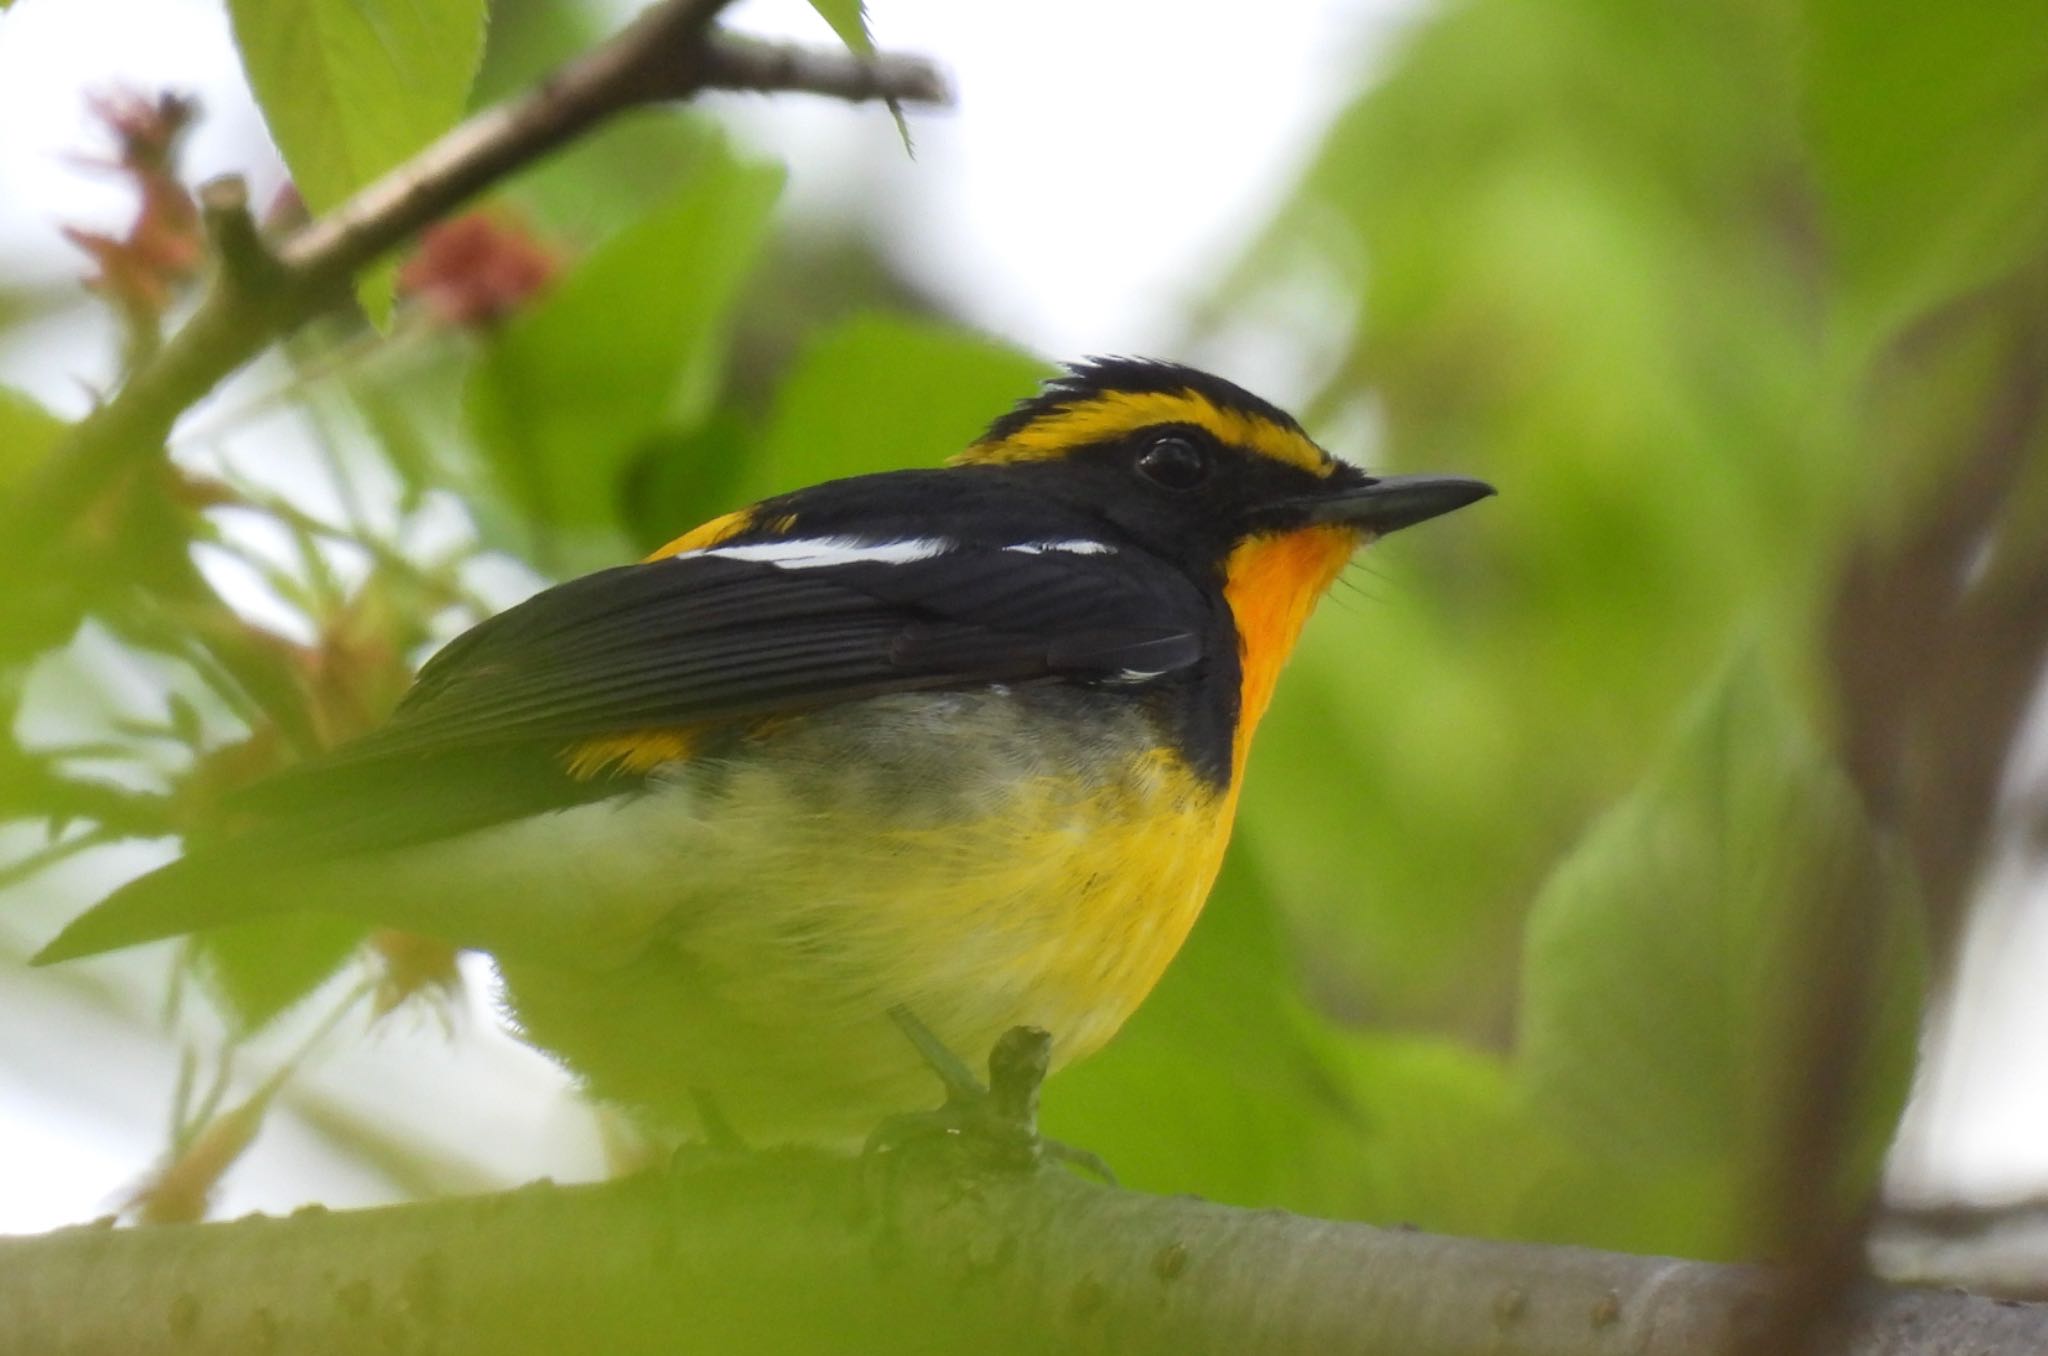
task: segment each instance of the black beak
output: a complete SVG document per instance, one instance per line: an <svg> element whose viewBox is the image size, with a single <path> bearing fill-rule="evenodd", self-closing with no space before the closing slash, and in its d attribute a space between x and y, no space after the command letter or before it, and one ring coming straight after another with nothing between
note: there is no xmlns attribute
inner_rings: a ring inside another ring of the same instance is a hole
<svg viewBox="0 0 2048 1356"><path fill-rule="evenodd" d="M1308 501L1297 501L1307 512L1309 523L1350 525L1379 536L1452 512L1497 492L1490 484L1473 478L1431 475L1404 475L1379 478L1366 485L1348 488Z"/></svg>

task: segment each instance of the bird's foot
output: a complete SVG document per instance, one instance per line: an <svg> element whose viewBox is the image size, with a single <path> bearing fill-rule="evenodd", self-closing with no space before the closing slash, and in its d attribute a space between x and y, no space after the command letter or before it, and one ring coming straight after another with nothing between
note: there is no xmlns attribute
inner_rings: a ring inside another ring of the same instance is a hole
<svg viewBox="0 0 2048 1356"><path fill-rule="evenodd" d="M1115 1175L1103 1159L1092 1152L1042 1137L1038 1129L1039 1091L1050 1067L1051 1035L1039 1027L1014 1027L1000 1036L989 1056L989 1082L984 1086L964 1063L907 1009L899 1006L889 1014L945 1087L947 1099L936 1109L888 1117L869 1137L864 1154L871 1158L931 1144L958 1145L989 1166L1023 1172L1049 1161L1080 1169L1114 1186Z"/></svg>

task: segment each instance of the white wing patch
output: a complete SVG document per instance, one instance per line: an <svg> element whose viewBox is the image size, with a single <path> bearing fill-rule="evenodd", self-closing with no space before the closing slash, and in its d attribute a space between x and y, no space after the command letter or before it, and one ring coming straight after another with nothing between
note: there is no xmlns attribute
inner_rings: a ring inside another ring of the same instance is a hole
<svg viewBox="0 0 2048 1356"><path fill-rule="evenodd" d="M902 564L935 558L958 549L958 542L949 537L924 537L886 540L840 535L700 548L679 552L668 558L714 557L768 563L784 569L820 568L860 562ZM1072 538L1017 543L1001 548L1006 551L1034 555L1058 553L1081 555L1114 555L1116 547L1092 539Z"/></svg>
<svg viewBox="0 0 2048 1356"><path fill-rule="evenodd" d="M830 536L702 548L680 552L669 558L713 557L767 563L789 570L827 567L862 562L901 564L930 559L954 550L958 543L947 537L927 537L882 541L850 536Z"/></svg>
<svg viewBox="0 0 2048 1356"><path fill-rule="evenodd" d="M1082 555L1101 555L1114 554L1116 548L1106 543L1089 539L1057 539L1013 544L1003 547L1005 551L1028 554L1064 553Z"/></svg>

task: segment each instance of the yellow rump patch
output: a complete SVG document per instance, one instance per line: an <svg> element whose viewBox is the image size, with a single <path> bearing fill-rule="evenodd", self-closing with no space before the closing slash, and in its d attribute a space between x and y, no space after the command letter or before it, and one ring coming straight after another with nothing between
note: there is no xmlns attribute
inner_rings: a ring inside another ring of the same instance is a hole
<svg viewBox="0 0 2048 1356"><path fill-rule="evenodd" d="M795 514L784 514L764 523L756 523L756 508L751 507L722 515L698 526L643 558L643 563L670 557L689 551L706 549L720 544L757 527L775 536L785 535L795 528L797 519Z"/></svg>
<svg viewBox="0 0 2048 1356"><path fill-rule="evenodd" d="M753 509L749 508L735 511L710 520L676 538L645 557L644 562L667 558L687 551L704 549L729 539L747 530L753 520Z"/></svg>
<svg viewBox="0 0 2048 1356"><path fill-rule="evenodd" d="M697 742L694 731L684 729L664 729L600 737L571 747L563 755L564 768L569 775L579 781L588 781L605 774L636 774L648 772L661 764L686 759L692 755Z"/></svg>
<svg viewBox="0 0 2048 1356"><path fill-rule="evenodd" d="M1263 417L1219 406L1192 392L1143 392L1109 391L1056 409L1004 438L977 443L954 459L956 464L1003 463L1057 458L1082 445L1113 439L1154 424L1181 423L1203 428L1222 441L1324 477L1331 474L1337 464L1306 435Z"/></svg>

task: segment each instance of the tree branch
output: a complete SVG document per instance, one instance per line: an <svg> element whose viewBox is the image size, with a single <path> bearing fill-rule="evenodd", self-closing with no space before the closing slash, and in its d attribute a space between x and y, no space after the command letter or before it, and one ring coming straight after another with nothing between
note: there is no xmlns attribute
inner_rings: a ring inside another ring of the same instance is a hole
<svg viewBox="0 0 2048 1356"><path fill-rule="evenodd" d="M848 99L936 105L948 99L944 81L933 64L916 58L802 51L717 34L709 24L728 0L664 0L602 45L571 62L513 101L480 112L282 243L257 287L216 229L217 267L207 294L186 325L134 373L113 399L82 420L22 488L12 508L0 515L0 535L25 563L53 545L88 505L134 461L160 451L177 417L275 338L290 332L333 300L357 272L485 188L629 108L690 98L705 88L808 91ZM223 210L209 219L233 230L235 189L213 185L207 191Z"/></svg>
<svg viewBox="0 0 2048 1356"><path fill-rule="evenodd" d="M923 1156L886 1170L822 1156L783 1154L729 1160L592 1187L535 1186L499 1196L203 1225L124 1229L87 1226L36 1238L0 1239L0 1348L136 1356L176 1350L522 1352L1061 1352L1291 1353L1332 1350L1493 1356L1694 1356L1754 1340L1775 1284L1765 1269L1439 1237L1098 1188L1065 1174L968 1176ZM1837 1334L1843 1356L2018 1356L2048 1344L2048 1308L1939 1292L1868 1287L1853 1296Z"/></svg>
<svg viewBox="0 0 2048 1356"><path fill-rule="evenodd" d="M848 101L914 102L937 105L950 102L950 93L938 68L921 59L882 53L866 61L851 59L843 52L724 36L707 51L705 67L707 88L761 92L801 91Z"/></svg>

